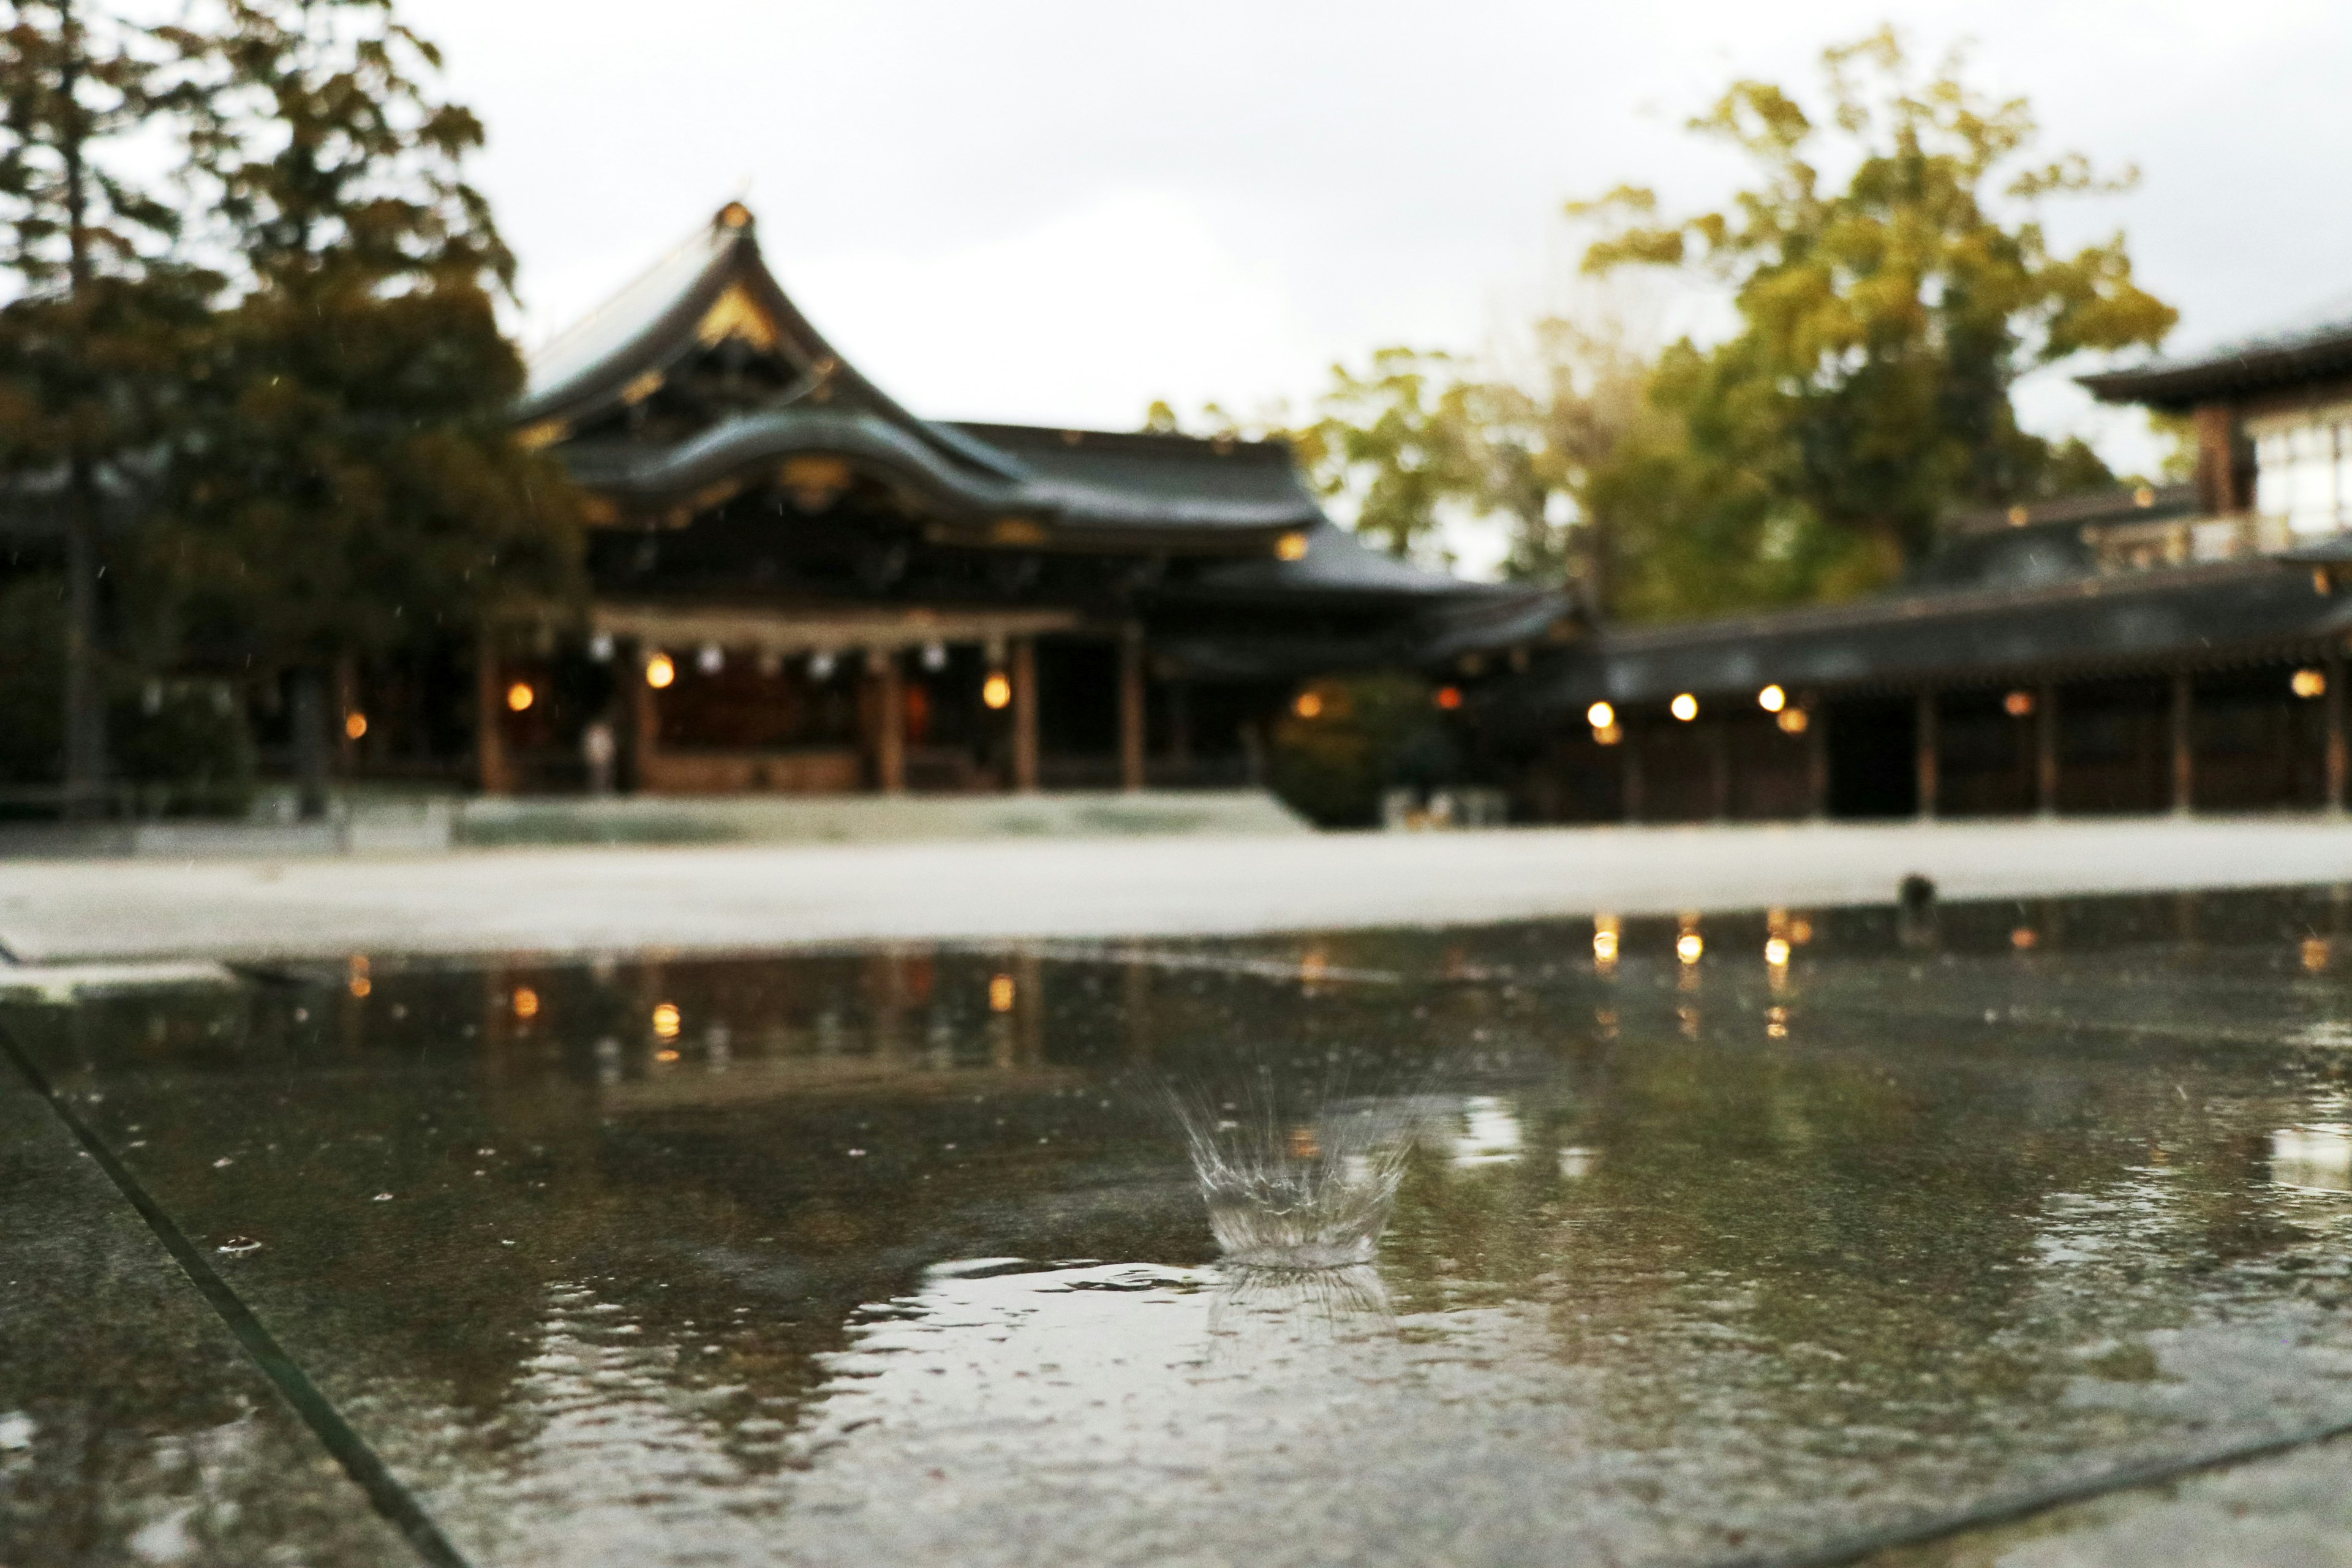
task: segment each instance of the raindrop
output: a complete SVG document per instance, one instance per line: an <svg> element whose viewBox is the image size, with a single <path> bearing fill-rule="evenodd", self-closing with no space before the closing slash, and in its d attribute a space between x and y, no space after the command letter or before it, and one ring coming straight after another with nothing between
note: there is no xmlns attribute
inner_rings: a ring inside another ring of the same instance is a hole
<svg viewBox="0 0 2352 1568"><path fill-rule="evenodd" d="M294 1010L293 1016L294 1021L298 1023L304 1023L308 1021L310 1016L308 1009L299 1007Z"/></svg>
<svg viewBox="0 0 2352 1568"><path fill-rule="evenodd" d="M259 1250L262 1245L259 1241L243 1237L233 1237L221 1243L216 1250L224 1255L234 1256L243 1256Z"/></svg>
<svg viewBox="0 0 2352 1568"><path fill-rule="evenodd" d="M860 1148L853 1148L846 1151L850 1158L865 1157L866 1151Z"/></svg>
<svg viewBox="0 0 2352 1568"><path fill-rule="evenodd" d="M218 1169L226 1168L234 1163L233 1157L225 1156L215 1160L213 1163L214 1168Z"/></svg>
<svg viewBox="0 0 2352 1568"><path fill-rule="evenodd" d="M383 1192L374 1195L373 1201L379 1203L393 1201L394 1194L389 1192Z"/></svg>

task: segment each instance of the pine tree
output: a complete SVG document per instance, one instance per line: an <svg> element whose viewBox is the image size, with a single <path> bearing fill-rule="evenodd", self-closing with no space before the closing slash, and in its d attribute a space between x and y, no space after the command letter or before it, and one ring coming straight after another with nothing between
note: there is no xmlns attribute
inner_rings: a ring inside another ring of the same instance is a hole
<svg viewBox="0 0 2352 1568"><path fill-rule="evenodd" d="M159 472L161 415L215 279L177 258L178 216L173 207L123 173L125 143L186 103L187 80L173 72L174 52L158 34L124 24L88 0L16 0L0 44L0 262L16 286L0 314L0 479L12 511L53 514L62 538L65 606L62 679L64 801L68 816L89 815L105 799L107 763L100 620L105 514L131 509Z"/></svg>
<svg viewBox="0 0 2352 1568"><path fill-rule="evenodd" d="M559 468L519 445L505 413L523 384L520 357L499 328L492 290L510 287L514 263L461 164L484 139L475 116L430 94L438 52L399 23L387 0L225 0L192 30L215 69L197 156L217 193L222 241L237 258L242 294L222 321L208 384L210 420L177 517L155 534L153 553L194 635L292 676L297 758L307 813L323 810L327 746L323 679L337 663L474 633L520 600L562 600L577 591L579 502Z"/></svg>

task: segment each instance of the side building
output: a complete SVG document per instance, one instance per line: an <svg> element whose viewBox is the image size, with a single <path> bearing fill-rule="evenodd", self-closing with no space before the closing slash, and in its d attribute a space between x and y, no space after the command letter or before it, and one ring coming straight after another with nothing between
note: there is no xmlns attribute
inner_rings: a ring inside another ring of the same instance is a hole
<svg viewBox="0 0 2352 1568"><path fill-rule="evenodd" d="M903 408L828 345L763 264L751 213L730 204L707 228L534 357L518 422L526 440L556 455L592 499L586 609L506 625L470 651L470 752L457 757L396 721L403 692L354 680L346 708L388 707L387 722L363 722L345 763L360 777L457 763L488 793L616 789L655 794L812 793L1234 786L1256 783L1271 724L1309 678L1353 669L1420 666L1471 647L1508 657L1574 633L1565 598L1464 582L1370 552L1326 517L1281 443L926 420Z"/></svg>
<svg viewBox="0 0 2352 1568"><path fill-rule="evenodd" d="M2352 321L2337 321L2188 358L2083 378L2096 397L2189 416L2197 437L2196 481L2032 505L1954 520L1938 552L1899 590L1848 604L1654 627L1605 628L1475 704L1488 763L1511 783L1517 817L1535 821L1672 821L2342 808L2347 799L2346 655L2352 616Z"/></svg>

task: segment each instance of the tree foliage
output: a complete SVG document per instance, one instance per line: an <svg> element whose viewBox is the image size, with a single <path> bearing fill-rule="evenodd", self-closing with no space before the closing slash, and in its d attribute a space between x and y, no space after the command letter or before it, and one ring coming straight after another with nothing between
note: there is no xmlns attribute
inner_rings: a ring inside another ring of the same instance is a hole
<svg viewBox="0 0 2352 1568"><path fill-rule="evenodd" d="M1926 554L1948 512L2099 489L2116 479L2079 437L2047 438L2020 428L2011 395L2020 376L2082 353L2158 342L2176 313L2136 283L2122 235L2067 251L2053 245L2042 221L2048 203L2122 187L2075 153L2039 159L2030 106L1971 88L1957 53L1922 77L1890 30L1823 53L1823 93L1812 108L1773 83L1739 81L1690 127L1741 153L1751 178L1722 209L1665 221L1654 192L1631 186L1568 209L1591 233L1583 270L1621 281L1641 268L1667 268L1727 298L1736 324L1717 341L1679 341L1655 350L1601 300L1540 321L1516 351L1475 357L1406 348L1381 349L1361 372L1339 365L1309 420L1258 422L1292 440L1316 485L1359 529L1397 553L1429 552L1452 520L1506 529L1506 574L1527 580L1580 582L1591 601L1628 618L1654 619L1853 595L1884 583Z"/></svg>
<svg viewBox="0 0 2352 1568"><path fill-rule="evenodd" d="M481 196L462 178L462 160L483 141L478 121L427 91L439 55L398 22L386 0L223 0L208 28L189 36L215 72L194 145L197 164L219 194L220 237L239 260L243 293L220 321L204 377L208 391L178 510L155 530L150 554L188 624L212 647L232 639L265 666L314 668L339 657L377 653L476 622L520 598L561 598L576 588L578 504L558 468L516 445L504 412L523 384L520 359L498 327L491 290L511 282L513 264Z"/></svg>
<svg viewBox="0 0 2352 1568"><path fill-rule="evenodd" d="M0 310L0 486L17 518L45 517L59 538L63 584L58 749L68 811L92 808L104 782L107 670L100 617L104 512L137 503L152 480L178 357L217 281L180 256L181 213L155 189L133 177L130 146L155 118L187 107L191 85L175 72L173 52L153 31L128 25L87 0L21 0L0 30L0 264L16 286Z"/></svg>
<svg viewBox="0 0 2352 1568"><path fill-rule="evenodd" d="M2084 352L2158 343L2177 312L2137 284L2122 235L2064 253L2051 244L2042 216L2051 199L2122 189L2134 176L2105 177L2083 155L2036 156L2036 121L2023 99L1991 99L1966 83L1957 52L1922 79L1890 29L1823 54L1824 103L1814 111L1772 83L1738 81L1692 128L1738 151L1754 178L1724 209L1659 222L1654 194L1629 186L1571 211L1612 226L1586 254L1591 271L1652 265L1689 269L1727 289L1738 329L1711 348L1680 344L1661 363L1651 395L1684 428L1684 448L1671 463L1646 454L1653 510L1687 516L1697 531L1783 578L1776 593L1816 593L1867 580L1927 552L1940 517L1956 506L1997 505L2112 481L2081 442L2051 442L2019 428L2010 394L2020 375ZM1628 475L1619 483L1624 504L1637 504Z"/></svg>

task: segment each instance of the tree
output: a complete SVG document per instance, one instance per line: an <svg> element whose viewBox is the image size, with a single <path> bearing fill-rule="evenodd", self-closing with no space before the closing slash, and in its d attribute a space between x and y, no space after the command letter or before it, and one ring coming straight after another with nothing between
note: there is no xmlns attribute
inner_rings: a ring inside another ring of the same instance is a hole
<svg viewBox="0 0 2352 1568"><path fill-rule="evenodd" d="M120 507L150 485L157 468L158 404L165 401L215 279L176 258L177 211L125 174L125 144L160 116L185 106L187 83L171 72L172 56L153 33L126 25L79 0L18 0L0 37L0 105L5 105L5 139L0 147L0 262L16 279L16 293L0 310L0 474L16 510L53 510L62 536L63 613L61 675L64 802L68 816L87 815L102 802L107 774L106 710L100 640L101 527L110 500Z"/></svg>
<svg viewBox="0 0 2352 1568"><path fill-rule="evenodd" d="M2020 374L2084 352L2158 343L2178 314L2136 283L2123 235L2061 255L2051 246L2040 216L2049 199L2120 189L2133 177L2103 178L2080 153L2033 162L2036 122L2023 99L1990 100L1964 82L1958 53L1924 81L1915 79L1895 33L1887 30L1824 53L1825 120L1769 82L1740 81L1691 127L1743 153L1757 175L1724 209L1662 224L1654 192L1628 186L1570 211L1613 226L1586 254L1589 271L1654 265L1691 269L1728 288L1739 329L1712 348L1683 343L1661 363L1650 398L1683 431L1683 450L1638 449L1608 485L1620 507L1653 530L1681 528L1734 552L1733 570L1763 563L1787 595L1864 585L1927 552L1941 516L1956 506L1996 505L2112 480L2082 443L2051 443L2019 428L2010 394Z"/></svg>
<svg viewBox="0 0 2352 1568"><path fill-rule="evenodd" d="M196 153L217 195L222 241L236 255L242 292L215 336L204 422L174 510L151 535L149 558L190 638L291 676L297 758L307 813L322 811L327 752L324 675L340 663L481 630L522 602L566 600L578 590L580 502L557 464L521 447L505 414L524 382L520 359L498 325L492 290L510 288L514 266L480 195L463 180L463 162L484 140L478 120L427 91L440 55L396 20L388 0L221 0L184 38L213 72Z"/></svg>
<svg viewBox="0 0 2352 1568"><path fill-rule="evenodd" d="M1402 346L1378 350L1361 374L1338 363L1310 421L1294 426L1281 408L1254 421L1237 420L1213 403L1202 410L1201 423L1217 433L1276 437L1288 442L1310 481L1362 533L1399 558L1433 552L1449 519L1501 525L1511 540L1503 572L1514 580L1555 583L1600 574L1601 552L1586 519L1583 499L1595 468L1643 412L1639 395L1646 368L1621 319L1595 312L1587 320L1555 314L1537 322L1525 343L1484 359ZM1147 412L1145 428L1175 432L1181 422L1164 401Z"/></svg>

